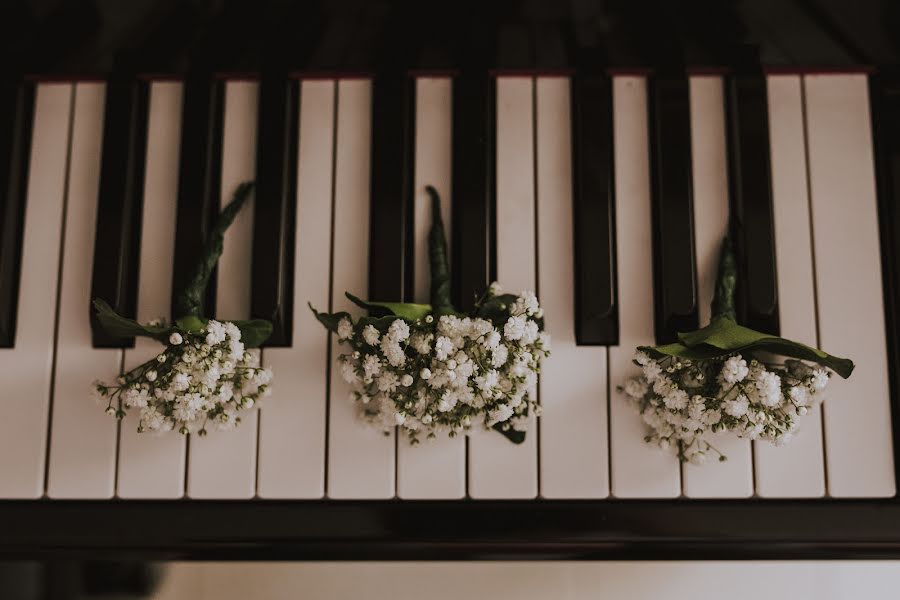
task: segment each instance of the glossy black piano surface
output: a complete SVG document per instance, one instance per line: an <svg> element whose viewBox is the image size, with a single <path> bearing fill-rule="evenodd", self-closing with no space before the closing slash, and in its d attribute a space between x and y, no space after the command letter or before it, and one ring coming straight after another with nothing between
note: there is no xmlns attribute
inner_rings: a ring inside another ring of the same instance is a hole
<svg viewBox="0 0 900 600"><path fill-rule="evenodd" d="M616 347L620 339L621 273L617 273L613 160L612 74L650 74L649 96L653 242L654 334L660 344L699 322L699 282L692 241L691 133L686 125L689 74L710 73L727 77L728 165L732 211L738 216L738 262L753 291L739 298L740 317L756 328L779 333L779 311L767 136L768 114L761 104L765 74L864 73L869 77L895 478L900 478L900 93L900 5L890 0L570 0L418 2L412 0L115 2L51 0L8 3L0 20L0 48L5 58L0 86L0 348L11 347L16 335L23 221L34 86L46 81L108 81L106 119L118 128L105 134L97 229L92 293L106 297L121 311L134 317L149 81L184 80L182 154L174 235L175 256L191 255L197 234L209 229L220 193L225 81L260 81L258 185L252 265L257 276L249 306L254 316L274 319L273 348L289 347L303 332L294 321L295 213L299 80L371 78L373 105L371 197L378 216L367 223L369 262L369 293L410 300L415 270L412 224L413 75L442 75L454 79L453 188L454 301L463 306L497 273L495 148L496 88L491 78L503 75L562 75L573 81L574 336L579 346ZM898 498L721 499L473 500L270 500L81 500L55 499L0 499L0 557L116 557L170 559L547 559L900 558L900 502ZM121 343L95 336L94 348L122 347ZM598 229L579 228L578 218L595 223ZM185 278L176 260L173 281Z"/></svg>

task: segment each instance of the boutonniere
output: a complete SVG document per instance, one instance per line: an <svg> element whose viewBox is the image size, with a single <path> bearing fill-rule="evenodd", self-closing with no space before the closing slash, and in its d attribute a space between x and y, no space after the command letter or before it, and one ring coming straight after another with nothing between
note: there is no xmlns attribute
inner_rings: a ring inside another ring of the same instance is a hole
<svg viewBox="0 0 900 600"><path fill-rule="evenodd" d="M702 465L713 452L721 460L727 459L703 437L708 432L731 432L740 437L771 442L780 445L788 443L798 430L798 419L807 414L812 406L823 399L823 392L833 372L846 379L854 369L852 361L797 342L755 331L737 323L734 302L737 274L730 238L726 237L722 249L710 323L698 331L678 334L678 342L660 346L638 348L634 362L641 367L642 374L627 381L619 388L633 403L648 427L647 442L675 451L680 460Z"/></svg>
<svg viewBox="0 0 900 600"><path fill-rule="evenodd" d="M444 433L451 437L468 432L473 427L494 428L516 443L523 442L529 414L539 414L535 391L541 359L549 355L549 336L543 332L543 312L534 293L525 291L518 295L501 293L498 285L493 283L468 315L455 310L450 299L450 276L439 196L432 186L427 187L434 213L428 241L431 272L431 304L366 302L347 292L347 297L370 314L355 321L347 312L320 313L310 306L319 321L349 350L337 358L344 379L353 387L351 395L365 421L389 433L398 425L412 444Z"/></svg>
<svg viewBox="0 0 900 600"><path fill-rule="evenodd" d="M106 412L120 419L131 409L140 410L139 432L163 432L176 430L183 434L195 432L204 436L209 425L221 430L230 430L241 422L240 413L253 408L259 399L268 395L272 374L269 369L260 368L257 354L247 350L259 346L271 335L272 323L262 320L230 321L223 322L203 317L203 300L209 279L223 250L224 234L250 195L254 184L245 182L237 188L233 198L220 214L186 288L180 292L176 302L177 319L172 322L157 320L144 325L119 315L103 299L94 299L94 306L99 324L109 333L118 337L150 337L164 345L157 356L122 375L112 384L95 382L94 391L106 404Z"/></svg>

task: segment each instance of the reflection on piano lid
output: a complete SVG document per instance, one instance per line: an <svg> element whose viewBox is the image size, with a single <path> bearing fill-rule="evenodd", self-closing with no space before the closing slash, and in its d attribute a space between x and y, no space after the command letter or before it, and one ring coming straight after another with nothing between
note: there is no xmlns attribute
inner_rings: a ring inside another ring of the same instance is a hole
<svg viewBox="0 0 900 600"><path fill-rule="evenodd" d="M112 14L89 0L65 0L47 12L25 9L11 15L11 38L22 44L0 87L0 354L0 509L6 518L0 553L37 556L70 551L227 558L782 557L900 557L900 506L896 498L900 373L898 157L900 128L900 56L889 34L898 19L877 0L848 9L831 2L689 3L678 9L663 1L464 3L435 10L407 0L381 1L225 3L224 8L164 4ZM340 309L344 289L385 299L422 300L426 182L436 185L446 200L455 302L467 307L494 277L513 289L535 288L547 308L546 325L555 342L538 387L544 414L521 447L490 431L412 449L357 424L328 355L329 338L314 321L305 304ZM746 323L854 357L859 369L848 381L834 381L826 405L805 418L799 438L784 449L724 438L730 462L692 467L643 442L643 423L615 390L631 372L633 346L664 341L708 318L710 268L732 210L744 284L739 308ZM154 356L153 344L106 339L90 328L88 300L99 294L143 320L166 315L201 239L237 180L257 179L256 201L229 233L206 310L223 318L272 317L277 330L261 359L277 371L273 398L236 432L189 440L138 436L131 418L117 424L89 403L90 383Z"/></svg>

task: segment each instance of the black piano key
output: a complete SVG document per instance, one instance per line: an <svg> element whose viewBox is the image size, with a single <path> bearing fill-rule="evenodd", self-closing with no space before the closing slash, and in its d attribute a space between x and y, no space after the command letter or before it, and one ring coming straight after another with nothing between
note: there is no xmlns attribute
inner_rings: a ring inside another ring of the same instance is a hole
<svg viewBox="0 0 900 600"><path fill-rule="evenodd" d="M265 346L290 346L292 338L293 294L294 234L296 195L298 127L298 82L287 78L286 71L279 71L263 74L259 89L255 207L252 265L253 280L251 302L252 317L273 321L273 332Z"/></svg>
<svg viewBox="0 0 900 600"><path fill-rule="evenodd" d="M897 408L897 400L900 395L900 72L893 70L884 70L870 77L870 94L881 247L882 275L885 310L886 335L888 354L888 370L892 399L892 429L894 433L894 449L896 476L900 480L900 412Z"/></svg>
<svg viewBox="0 0 900 600"><path fill-rule="evenodd" d="M657 344L676 342L678 332L690 331L698 328L697 286L693 228L692 173L689 89L687 76L682 75L665 75L649 79L649 112L655 308L655 332Z"/></svg>
<svg viewBox="0 0 900 600"><path fill-rule="evenodd" d="M603 74L579 74L572 78L573 201L575 260L575 328L576 340L579 345L617 345L619 336L617 302L614 217L612 86L611 80Z"/></svg>
<svg viewBox="0 0 900 600"><path fill-rule="evenodd" d="M769 151L769 132L767 91L765 75L759 74L736 74L727 79L728 156L731 211L740 285L737 290L736 305L738 320L748 327L775 335L779 334L779 317L777 293L777 278Z"/></svg>
<svg viewBox="0 0 900 600"><path fill-rule="evenodd" d="M27 82L2 82L0 86L0 348L12 347L15 341L23 230L34 106L34 84Z"/></svg>
<svg viewBox="0 0 900 600"><path fill-rule="evenodd" d="M92 277L91 297L105 300L121 315L132 319L136 318L137 286L138 277L149 95L149 83L133 79L113 79L107 83L97 213L97 220ZM91 310L92 340L93 346L99 348L119 348L132 347L135 340L112 337L99 325L95 313Z"/></svg>
<svg viewBox="0 0 900 600"><path fill-rule="evenodd" d="M490 274L490 236L495 190L495 127L496 93L494 82L483 69L464 69L453 81L452 118L452 209L453 221L452 244L452 289L454 306L463 311L471 310L477 298L486 291Z"/></svg>
<svg viewBox="0 0 900 600"><path fill-rule="evenodd" d="M220 197L224 98L224 84L205 74L193 74L185 81L183 95L182 121L173 278L172 318L176 319L182 316L183 309L178 306L178 296L190 278L195 264L202 253L204 242L218 214ZM204 301L204 311L206 315L215 315L215 273L210 281Z"/></svg>
<svg viewBox="0 0 900 600"><path fill-rule="evenodd" d="M415 81L403 70L392 70L377 74L373 88L371 157L371 185L369 295L375 301L395 301L406 299L411 294L413 269L411 265L412 250L411 217L414 136L415 132Z"/></svg>

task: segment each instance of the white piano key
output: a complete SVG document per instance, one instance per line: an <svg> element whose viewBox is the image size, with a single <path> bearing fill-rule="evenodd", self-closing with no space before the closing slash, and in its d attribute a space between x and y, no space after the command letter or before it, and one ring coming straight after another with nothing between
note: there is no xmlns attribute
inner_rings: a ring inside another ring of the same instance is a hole
<svg viewBox="0 0 900 600"><path fill-rule="evenodd" d="M144 323L156 318L169 318L171 297L181 121L182 84L175 82L154 82L150 88L142 224L137 305L137 321ZM178 433L160 434L138 433L139 409L132 409L122 421L119 444L117 495L122 498L178 498L184 494L186 439ZM129 370L153 358L162 348L158 341L137 337L134 349L125 349L124 370Z"/></svg>
<svg viewBox="0 0 900 600"><path fill-rule="evenodd" d="M32 140L23 232L16 336L13 348L0 349L0 382L4 383L0 397L0 406L8 418L0 419L0 498L35 498L43 495L52 368L61 236L63 221L67 156L69 149L69 129L71 114L72 86L68 84L40 84L36 86Z"/></svg>
<svg viewBox="0 0 900 600"><path fill-rule="evenodd" d="M205 437L191 435L188 457L187 494L193 498L249 498L254 496L256 484L256 457L258 426L258 411L243 411L240 424L233 431L221 432L210 426ZM222 151L221 207L231 200L238 184L254 179L258 93L258 83L245 81L226 82ZM253 203L251 198L225 233L224 250L218 264L216 279L216 317L223 320L246 319L250 316Z"/></svg>
<svg viewBox="0 0 900 600"><path fill-rule="evenodd" d="M452 84L450 78L423 78L416 81L416 117L414 199L415 256L414 262L416 302L430 303L430 273L427 238L432 219L431 208L425 186L432 185L438 190L442 201L442 215L449 242L451 227L451 122ZM397 494L402 499L451 499L464 497L466 493L466 445L464 436L449 438L445 435L432 440L424 439L416 446L410 446L405 435L400 435L397 444Z"/></svg>
<svg viewBox="0 0 900 600"><path fill-rule="evenodd" d="M552 339L552 356L543 364L539 382L543 413L540 419L540 478L541 496L548 498L601 498L609 495L609 481L607 381L607 351L605 347L577 346L575 338L574 260L573 233L570 85L568 78L543 77L536 79L536 146L539 297L545 312L545 326Z"/></svg>
<svg viewBox="0 0 900 600"><path fill-rule="evenodd" d="M330 274L335 83L331 81L303 81L301 85L300 98L294 269L293 338L291 348L267 348L263 356L266 366L271 367L276 377L272 392L260 412L258 495L265 498L321 498L325 490L325 450L329 339L327 332L315 318L306 303L320 310L328 308Z"/></svg>
<svg viewBox="0 0 900 600"><path fill-rule="evenodd" d="M710 304L713 297L722 242L728 230L729 210L728 176L722 77L690 77L690 88L694 224L700 324L705 326L711 318ZM753 471L751 442L728 433L707 435L705 439L728 458L723 463L712 451L704 465L683 464L683 482L684 494L689 497L747 497L753 494Z"/></svg>
<svg viewBox="0 0 900 600"><path fill-rule="evenodd" d="M105 85L98 83L76 84L72 129L59 301L59 315L54 384L47 495L54 498L110 498L114 494L118 421L104 412L105 405L100 405L92 398L92 382L96 380L113 381L120 373L122 354L120 349L93 349L89 313L99 177L105 95Z"/></svg>
<svg viewBox="0 0 900 600"><path fill-rule="evenodd" d="M881 269L867 78L862 74L843 75L816 75L804 76L808 156L820 342L823 350L853 359L857 367L849 380L832 377L823 409L828 493L836 497L884 497L896 494L894 474Z"/></svg>
<svg viewBox="0 0 900 600"><path fill-rule="evenodd" d="M678 458L673 454L644 442L647 429L641 418L623 395L616 392L616 387L640 371L632 362L636 346L655 345L652 270L652 249L647 108L647 86L645 77L620 76L613 79L616 245L620 339L620 345L609 348L609 385L611 489L613 495L620 498L672 498L681 494L681 478Z"/></svg>
<svg viewBox="0 0 900 600"><path fill-rule="evenodd" d="M535 192L534 183L533 79L524 77L499 77L496 81L496 251L497 279L508 293L515 293L536 288ZM532 416L524 443L514 444L498 432L474 426L470 436L468 460L468 491L471 498L533 498L538 492L537 453L538 426Z"/></svg>
<svg viewBox="0 0 900 600"><path fill-rule="evenodd" d="M334 193L334 214L331 311L349 311L356 318L362 314L344 295L345 290L365 298L368 288L368 240L370 189L371 105L372 93L371 82L367 80L343 80L338 83L338 104ZM335 358L348 347L337 345L336 338L332 337L328 435L327 492L329 497L342 499L361 498L391 498L395 492L395 433L387 435L359 420L357 408L349 399L350 389L334 365Z"/></svg>
<svg viewBox="0 0 900 600"><path fill-rule="evenodd" d="M767 78L769 117L771 168L781 336L817 347L815 286L810 227L809 191L807 185L805 138L800 76L780 75ZM825 480L821 412L817 406L800 421L800 430L791 443L780 448L766 442L756 442L754 446L756 493L762 497L815 497L825 495Z"/></svg>

